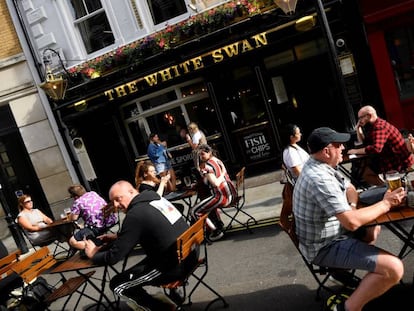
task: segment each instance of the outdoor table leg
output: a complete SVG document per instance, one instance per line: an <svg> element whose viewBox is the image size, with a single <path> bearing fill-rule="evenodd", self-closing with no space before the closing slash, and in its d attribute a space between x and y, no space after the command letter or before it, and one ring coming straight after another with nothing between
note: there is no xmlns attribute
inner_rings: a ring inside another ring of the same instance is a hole
<svg viewBox="0 0 414 311"><path fill-rule="evenodd" d="M387 222L386 227L402 240L404 244L398 255L400 259L404 258L410 252L414 249L414 223L409 232L398 223L388 223ZM407 253L407 250L410 246L410 251L409 249Z"/></svg>
<svg viewBox="0 0 414 311"><path fill-rule="evenodd" d="M93 310L99 311L99 309L102 305L104 308L104 310L112 310L117 311L118 309L118 303L116 302L111 301L107 295L105 293L106 282L107 274L109 273L108 266L105 266L101 282L101 287L99 288L92 280L88 279L88 283L98 292L100 293L98 300L99 301L95 304L97 305L92 305L84 310L89 310L90 308L95 307L95 309ZM85 274L80 271L81 270L77 270L78 274L83 275ZM104 300L108 303L108 306L105 306L103 299ZM112 267L113 270L116 271L116 269Z"/></svg>

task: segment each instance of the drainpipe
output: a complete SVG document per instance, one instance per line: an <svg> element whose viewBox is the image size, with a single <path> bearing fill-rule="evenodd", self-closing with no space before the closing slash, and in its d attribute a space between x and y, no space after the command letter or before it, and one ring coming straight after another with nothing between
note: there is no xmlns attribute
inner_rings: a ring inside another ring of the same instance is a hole
<svg viewBox="0 0 414 311"><path fill-rule="evenodd" d="M348 131L353 131L355 127L356 123L355 114L353 109L350 104L345 85L345 81L340 67L337 53L333 37L325 11L321 0L315 0L315 7L319 18L321 22L321 28L324 34L328 44L328 50L330 58L332 69L336 77L337 82L343 101L345 107L349 117L345 120Z"/></svg>

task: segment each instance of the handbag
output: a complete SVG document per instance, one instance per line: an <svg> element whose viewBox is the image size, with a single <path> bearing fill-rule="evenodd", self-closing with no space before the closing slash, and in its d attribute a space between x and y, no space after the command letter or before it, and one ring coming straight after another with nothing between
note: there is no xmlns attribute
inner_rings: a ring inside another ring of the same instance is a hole
<svg viewBox="0 0 414 311"><path fill-rule="evenodd" d="M36 280L31 283L26 285L23 290L21 301L21 305L25 306L27 310L34 310L38 311L47 309L46 298L52 293L54 289L43 277L39 276Z"/></svg>

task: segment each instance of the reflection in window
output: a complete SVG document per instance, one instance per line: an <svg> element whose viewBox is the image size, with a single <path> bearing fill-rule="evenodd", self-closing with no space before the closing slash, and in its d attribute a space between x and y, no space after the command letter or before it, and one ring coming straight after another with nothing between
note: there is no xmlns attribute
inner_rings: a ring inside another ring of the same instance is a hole
<svg viewBox="0 0 414 311"><path fill-rule="evenodd" d="M154 24L156 25L178 16L187 12L186 5L184 0L147 0L150 9Z"/></svg>
<svg viewBox="0 0 414 311"><path fill-rule="evenodd" d="M414 97L414 35L412 27L404 27L385 33L388 50L390 57L391 64L393 68L396 84L400 94L400 99L406 99Z"/></svg>
<svg viewBox="0 0 414 311"><path fill-rule="evenodd" d="M73 9L72 13L75 20L74 23L77 27L84 43L87 53L91 53L101 49L114 43L114 37L105 12L100 1L101 0L71 0L72 8Z"/></svg>
<svg viewBox="0 0 414 311"><path fill-rule="evenodd" d="M199 124L200 127L208 136L216 134L220 128L214 106L211 102L208 95L207 87L203 81L191 81L191 82L171 87L138 99L120 108L127 127L128 135L130 139L132 147L137 156L144 155L147 153L148 135L151 132L157 133L162 140L166 140L169 148L186 144L185 133L187 130L187 124L193 121Z"/></svg>
<svg viewBox="0 0 414 311"><path fill-rule="evenodd" d="M207 92L207 88L203 81L199 83L186 86L181 88L181 93L183 98L197 94Z"/></svg>
<svg viewBox="0 0 414 311"><path fill-rule="evenodd" d="M256 124L265 120L265 108L257 84L252 81L256 81L255 74L250 67L240 67L228 73L228 76L222 79L233 82L222 89L224 93L222 96L225 100L223 107L225 121L229 128L233 130Z"/></svg>
<svg viewBox="0 0 414 311"><path fill-rule="evenodd" d="M199 128L203 131L206 136L210 136L215 134L219 132L220 127L217 119L217 115L214 107L209 98L205 98L207 99L200 100L186 105L186 109L188 113L190 121L198 123Z"/></svg>
<svg viewBox="0 0 414 311"><path fill-rule="evenodd" d="M146 118L151 132L157 133L162 140L166 140L169 147L175 146L184 143L184 142L180 136L180 130L186 126L184 118L180 107L175 107L177 108L170 109Z"/></svg>

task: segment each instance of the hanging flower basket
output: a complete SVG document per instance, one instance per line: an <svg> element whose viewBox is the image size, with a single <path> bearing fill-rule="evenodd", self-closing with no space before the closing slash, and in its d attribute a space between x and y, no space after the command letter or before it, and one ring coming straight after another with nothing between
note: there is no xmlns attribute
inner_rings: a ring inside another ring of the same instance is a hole
<svg viewBox="0 0 414 311"><path fill-rule="evenodd" d="M176 24L172 25L168 25L161 31L151 34L144 38L124 46L118 48L114 51L103 55L68 69L75 79L79 74L89 79L98 72L101 76L108 72L114 71L114 69L141 63L145 58L169 49L195 37L218 30L223 27L240 20L262 12L275 7L273 0L234 0L202 12Z"/></svg>

